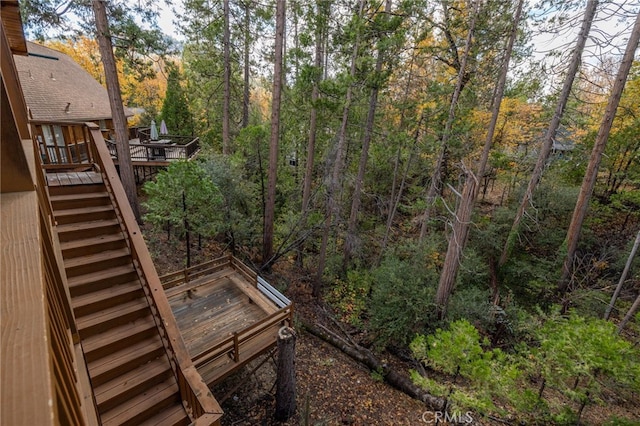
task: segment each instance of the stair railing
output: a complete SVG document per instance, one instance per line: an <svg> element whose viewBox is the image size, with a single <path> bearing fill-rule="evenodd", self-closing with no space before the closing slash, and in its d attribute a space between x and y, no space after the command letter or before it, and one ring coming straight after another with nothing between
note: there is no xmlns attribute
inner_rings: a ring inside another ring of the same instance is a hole
<svg viewBox="0 0 640 426"><path fill-rule="evenodd" d="M93 154L106 186L113 199L115 208L128 239L132 256L145 292L150 303L157 325L164 333L163 343L170 357L172 367L176 376L182 400L195 425L212 425L219 424L222 410L193 364L187 350L151 258L119 177L99 127L92 123L85 123L91 135Z"/></svg>

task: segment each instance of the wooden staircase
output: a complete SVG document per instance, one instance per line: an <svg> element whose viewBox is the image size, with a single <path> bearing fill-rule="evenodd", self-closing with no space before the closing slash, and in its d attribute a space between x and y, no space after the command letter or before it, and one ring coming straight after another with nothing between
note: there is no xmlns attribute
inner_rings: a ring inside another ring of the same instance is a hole
<svg viewBox="0 0 640 426"><path fill-rule="evenodd" d="M96 406L102 425L185 425L191 422L181 400L177 382L150 307L132 260L128 242L119 223L109 194L104 184L86 184L82 185L51 186L49 190L67 276L69 289Z"/></svg>

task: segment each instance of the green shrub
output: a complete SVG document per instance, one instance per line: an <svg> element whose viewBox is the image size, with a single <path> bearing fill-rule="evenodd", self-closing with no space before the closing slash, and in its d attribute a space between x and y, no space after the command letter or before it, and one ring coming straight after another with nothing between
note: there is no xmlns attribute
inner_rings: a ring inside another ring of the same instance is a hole
<svg viewBox="0 0 640 426"><path fill-rule="evenodd" d="M363 326L362 317L366 309L369 294L371 286L371 275L366 271L360 271L352 270L347 272L347 278L344 280L336 280L327 292L325 296L327 302L331 304L340 314L343 321L356 326Z"/></svg>
<svg viewBox="0 0 640 426"><path fill-rule="evenodd" d="M389 344L407 345L416 333L423 332L436 322L434 301L435 287L438 281L437 263L439 259L438 254L434 247L410 246L402 246L389 252L382 261L380 266L371 271L371 299L369 308L370 320L369 324L371 329L377 336L377 343L383 346Z"/></svg>

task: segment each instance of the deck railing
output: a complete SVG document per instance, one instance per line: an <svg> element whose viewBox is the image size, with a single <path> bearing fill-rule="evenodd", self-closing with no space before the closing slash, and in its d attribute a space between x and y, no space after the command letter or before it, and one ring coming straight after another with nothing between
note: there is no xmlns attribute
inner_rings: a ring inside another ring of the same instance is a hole
<svg viewBox="0 0 640 426"><path fill-rule="evenodd" d="M82 124L70 122L55 122L33 121L31 125L33 138L36 145L35 147L41 162L45 168L51 168L57 166L63 167L71 164L76 165L82 164L89 165L94 164L93 154L90 148L90 138L88 128Z"/></svg>
<svg viewBox="0 0 640 426"><path fill-rule="evenodd" d="M218 425L222 410L194 366L187 351L154 267L141 233L132 211L129 207L127 198L106 144L98 126L92 123L33 123L35 148L40 155L44 168L76 168L80 166L92 167L101 172L103 180L111 195L118 218L128 239L132 257L147 298L152 307L158 329L164 334L163 343L172 362L182 400L195 425ZM53 151L56 156L47 155L43 149L47 144L47 127L55 132Z"/></svg>
<svg viewBox="0 0 640 426"><path fill-rule="evenodd" d="M222 414L222 410L194 366L191 360L166 297L138 225L132 211L129 207L127 198L106 144L98 126L87 122L92 138L92 146L97 165L102 174L103 179L114 199L114 205L129 241L131 253L142 284L148 299L155 311L154 315L158 328L163 331L166 337L163 341L172 361L182 399L193 420L198 424L217 424Z"/></svg>
<svg viewBox="0 0 640 426"><path fill-rule="evenodd" d="M77 165L81 164L90 165L94 163L93 153L90 147L90 141L89 130L84 124L72 122L58 122L32 121L33 136L41 162L48 168L65 167L71 164ZM167 136L161 141L153 141L147 140L141 143L129 142L131 161L159 161L163 162L185 160L192 158L200 149L199 137ZM117 159L117 151L115 141L106 140L108 151L113 159Z"/></svg>
<svg viewBox="0 0 640 426"><path fill-rule="evenodd" d="M193 356L192 360L198 368L225 356L230 357L236 363L246 360L249 356L244 356L245 351L253 339L270 332L278 325L291 325L293 321L293 303L265 280L234 256L228 255L179 271L163 275L160 279L165 290L187 283L202 276L208 275L231 267L243 276L245 280L255 287L279 309L268 316L243 329L236 331L230 336L204 351Z"/></svg>
<svg viewBox="0 0 640 426"><path fill-rule="evenodd" d="M131 161L169 161L186 160L192 158L200 149L199 138L191 138L189 142L185 144L174 143L172 139L166 139L167 142L155 141L150 141L142 143L129 142ZM116 143L110 140L106 140L110 154L113 159L117 159L117 154Z"/></svg>

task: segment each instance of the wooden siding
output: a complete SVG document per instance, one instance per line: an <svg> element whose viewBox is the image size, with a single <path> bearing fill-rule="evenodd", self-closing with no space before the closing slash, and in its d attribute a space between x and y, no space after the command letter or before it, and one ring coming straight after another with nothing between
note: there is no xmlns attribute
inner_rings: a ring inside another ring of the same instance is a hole
<svg viewBox="0 0 640 426"><path fill-rule="evenodd" d="M2 275L1 286L2 344L1 369L3 377L2 384L2 424L97 424L92 407L93 401L85 399L77 373L85 368L82 359L77 359L74 347L75 324L66 287L66 277L62 271L59 244L52 228L52 218L41 174L37 179L36 191L3 193L1 201L1 217ZM30 143L25 151L25 159L32 163L33 157Z"/></svg>
<svg viewBox="0 0 640 426"><path fill-rule="evenodd" d="M60 252L56 235L52 230L51 209L40 170L36 168L27 122L26 108L15 70L12 53L23 53L24 40L17 1L3 1L0 17L0 68L2 79L2 129L1 146L0 243L0 372L2 379L0 386L0 425L55 425L60 424L97 425L92 400L87 400L77 373L85 368L73 344L75 327L60 261Z"/></svg>
<svg viewBox="0 0 640 426"><path fill-rule="evenodd" d="M2 24L0 34L0 73L2 82L0 86L0 95L1 99L0 106L1 124L0 128L2 144L0 150L0 188L1 192L20 191L34 190L33 182L30 174L29 165L24 155L22 141L30 139L27 123L26 108L20 87L9 43L4 31L5 9L3 5Z"/></svg>

